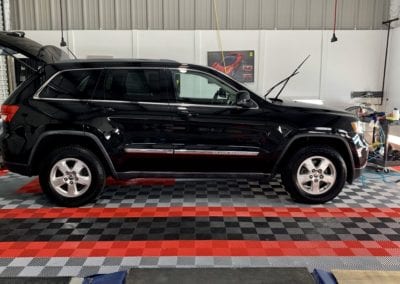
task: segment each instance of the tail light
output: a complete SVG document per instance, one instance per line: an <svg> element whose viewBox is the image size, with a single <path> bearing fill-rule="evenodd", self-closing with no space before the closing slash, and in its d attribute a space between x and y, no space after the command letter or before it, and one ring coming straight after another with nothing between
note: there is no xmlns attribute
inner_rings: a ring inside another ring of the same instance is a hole
<svg viewBox="0 0 400 284"><path fill-rule="evenodd" d="M1 117L4 122L11 122L12 119L19 109L19 106L15 105L2 105L1 110Z"/></svg>

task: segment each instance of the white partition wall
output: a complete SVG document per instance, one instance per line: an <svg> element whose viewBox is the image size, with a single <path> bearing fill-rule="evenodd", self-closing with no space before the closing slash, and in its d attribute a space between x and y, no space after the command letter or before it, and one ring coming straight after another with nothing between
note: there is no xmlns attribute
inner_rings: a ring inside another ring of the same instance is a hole
<svg viewBox="0 0 400 284"><path fill-rule="evenodd" d="M337 31L339 41L335 43L330 43L331 31L310 31L257 30L251 31L220 31L223 50L254 50L256 66L255 75L255 82L247 85L253 90L261 95L272 85L288 74L310 53L311 58L303 67L300 74L291 81L282 97L292 98L323 99L326 104L338 107L343 107L351 104L350 99L350 91L380 90L382 82L383 63L386 34L384 30L346 31ZM80 58L86 58L90 56L112 56L116 58L158 58L175 60L185 63L207 64L207 52L219 50L217 31L171 31L121 30L117 31L93 30L80 30L78 31L68 31L65 37L72 51ZM60 45L60 31L28 31L27 36L44 44Z"/></svg>

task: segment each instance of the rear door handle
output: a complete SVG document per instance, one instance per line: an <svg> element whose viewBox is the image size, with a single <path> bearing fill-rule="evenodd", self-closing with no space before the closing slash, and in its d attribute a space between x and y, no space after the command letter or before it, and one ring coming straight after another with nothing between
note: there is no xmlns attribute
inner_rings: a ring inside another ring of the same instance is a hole
<svg viewBox="0 0 400 284"><path fill-rule="evenodd" d="M193 117L193 114L185 107L178 107L178 113L179 115L184 117L187 118Z"/></svg>

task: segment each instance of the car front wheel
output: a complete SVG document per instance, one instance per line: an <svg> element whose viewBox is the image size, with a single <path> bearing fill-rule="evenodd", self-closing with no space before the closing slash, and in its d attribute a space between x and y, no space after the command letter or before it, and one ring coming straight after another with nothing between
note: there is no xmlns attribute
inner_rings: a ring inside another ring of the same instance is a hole
<svg viewBox="0 0 400 284"><path fill-rule="evenodd" d="M295 153L293 157L287 161L286 167L282 172L282 181L287 191L295 201L312 204L324 203L329 201L336 197L341 191L345 185L347 173L346 165L340 153L331 147L323 146L310 146L302 149Z"/></svg>
<svg viewBox="0 0 400 284"><path fill-rule="evenodd" d="M103 188L105 183L105 173L101 163L97 157L89 150L76 146L60 148L52 152L47 158L41 170L39 177L41 186L45 194L53 201L59 205L67 207L75 207L83 205L95 200Z"/></svg>

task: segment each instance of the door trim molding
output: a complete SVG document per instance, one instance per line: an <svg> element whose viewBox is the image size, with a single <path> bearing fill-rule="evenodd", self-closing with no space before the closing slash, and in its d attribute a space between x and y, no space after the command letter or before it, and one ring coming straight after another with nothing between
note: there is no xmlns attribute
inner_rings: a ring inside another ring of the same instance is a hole
<svg viewBox="0 0 400 284"><path fill-rule="evenodd" d="M126 148L123 150L127 153L132 154L165 154L170 155L174 154L173 149L158 149L140 148Z"/></svg>
<svg viewBox="0 0 400 284"><path fill-rule="evenodd" d="M195 150L181 149L177 149L179 150L174 150L174 154L179 155L193 155L198 156L196 155L202 156L200 155L209 156L235 156L252 157L257 156L259 155L259 151L247 151L227 150Z"/></svg>
<svg viewBox="0 0 400 284"><path fill-rule="evenodd" d="M187 155L196 156L232 156L251 157L259 156L260 152L258 151L250 151L228 150L204 150L174 149L162 149L150 148L152 149L146 148L125 148L124 151L131 154L143 154L166 155L172 155L183 156Z"/></svg>

